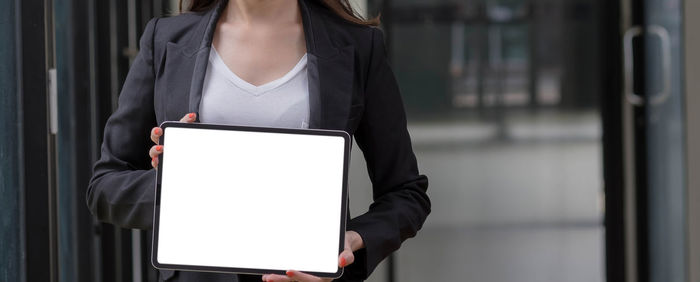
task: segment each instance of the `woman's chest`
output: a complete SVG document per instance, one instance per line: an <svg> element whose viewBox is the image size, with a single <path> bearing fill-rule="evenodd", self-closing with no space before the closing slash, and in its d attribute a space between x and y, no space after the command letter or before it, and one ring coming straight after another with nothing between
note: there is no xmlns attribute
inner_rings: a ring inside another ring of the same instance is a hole
<svg viewBox="0 0 700 282"><path fill-rule="evenodd" d="M229 124L255 126L293 128L308 128L310 110L306 59L305 55L286 75L261 85L253 85L245 81L229 70L218 55L216 50L212 48L203 87L199 111L200 121L206 123Z"/></svg>
<svg viewBox="0 0 700 282"><path fill-rule="evenodd" d="M351 46L341 48L323 49L307 53L307 60L309 112L309 128L316 128L345 130L352 133L362 117L363 103L364 76L362 71L365 67L361 64L356 64L357 60L355 49ZM183 45L166 42L162 44L156 44L154 55L154 70L156 77L154 88L154 102L156 119L159 123L168 120L176 120L188 112L199 112L207 68L209 64L209 56L212 48L208 48L203 45L195 49L185 49Z"/></svg>
<svg viewBox="0 0 700 282"><path fill-rule="evenodd" d="M240 78L253 85L261 85L282 77L294 67L306 52L303 30L299 27L269 28L248 29L244 27L227 27L223 26L215 33L212 44L227 67Z"/></svg>

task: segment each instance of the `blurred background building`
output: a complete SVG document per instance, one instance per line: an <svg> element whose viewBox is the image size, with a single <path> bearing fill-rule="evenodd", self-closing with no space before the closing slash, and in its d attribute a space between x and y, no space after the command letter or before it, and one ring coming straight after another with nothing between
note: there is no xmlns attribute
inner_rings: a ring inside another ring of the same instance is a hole
<svg viewBox="0 0 700 282"><path fill-rule="evenodd" d="M679 281L700 281L700 95L700 33L692 28L699 26L700 1L682 0L354 0L362 15L381 15L390 60L408 109L409 127L421 171L429 176L433 211L418 237L408 240L397 253L383 262L369 280L374 282L417 281ZM0 122L0 281L155 281L155 272L149 262L150 232L122 229L95 221L84 201L92 164L98 157L104 123L113 110L146 22L152 17L177 14L177 0L5 0L0 5ZM352 215L364 212L373 198L361 152L355 149L352 158L350 186Z"/></svg>

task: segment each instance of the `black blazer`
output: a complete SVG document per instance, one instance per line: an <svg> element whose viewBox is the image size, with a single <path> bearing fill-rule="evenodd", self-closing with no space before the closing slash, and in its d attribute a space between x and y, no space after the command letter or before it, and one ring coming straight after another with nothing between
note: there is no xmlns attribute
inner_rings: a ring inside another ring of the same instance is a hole
<svg viewBox="0 0 700 282"><path fill-rule="evenodd" d="M426 177L419 174L406 125L405 113L397 84L387 62L383 34L379 29L347 23L313 0L299 0L306 41L311 116L309 127L314 128L343 130L354 136L357 144L363 151L372 185L374 201L367 213L348 220L347 229L357 231L364 240L365 248L355 253L356 261L346 269L342 280L355 281L365 280L379 262L397 249L405 239L415 236L430 212L431 203L426 193L428 182ZM153 145L149 137L150 129L165 121L178 120L188 112L198 112L213 34L217 21L227 2L222 0L210 10L202 13L187 13L172 17L152 19L147 25L140 41L140 50L128 74L119 98L119 106L106 123L100 159L95 165L87 193L87 203L91 212L101 220L125 228L152 229L155 172L150 165L148 150ZM169 279L173 272L160 272Z"/></svg>

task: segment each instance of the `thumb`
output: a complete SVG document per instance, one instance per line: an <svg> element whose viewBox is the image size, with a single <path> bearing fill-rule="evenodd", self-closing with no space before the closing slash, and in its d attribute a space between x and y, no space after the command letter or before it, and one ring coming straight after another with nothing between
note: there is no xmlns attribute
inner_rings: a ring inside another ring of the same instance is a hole
<svg viewBox="0 0 700 282"><path fill-rule="evenodd" d="M345 248L343 252L340 253L339 258L339 266L341 267L345 267L353 263L354 261L354 255L351 249L349 248Z"/></svg>
<svg viewBox="0 0 700 282"><path fill-rule="evenodd" d="M197 118L197 114L195 113L189 113L180 119L180 122L187 123L191 123L195 122Z"/></svg>

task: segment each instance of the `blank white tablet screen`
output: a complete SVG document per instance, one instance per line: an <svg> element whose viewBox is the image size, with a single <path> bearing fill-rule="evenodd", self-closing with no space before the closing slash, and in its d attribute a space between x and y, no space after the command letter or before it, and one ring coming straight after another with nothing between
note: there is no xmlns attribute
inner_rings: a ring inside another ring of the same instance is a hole
<svg viewBox="0 0 700 282"><path fill-rule="evenodd" d="M158 263L165 264L239 268L293 270L336 273L339 248L345 142L340 136L309 135L219 130L197 128L165 127L164 137L157 258Z"/></svg>

